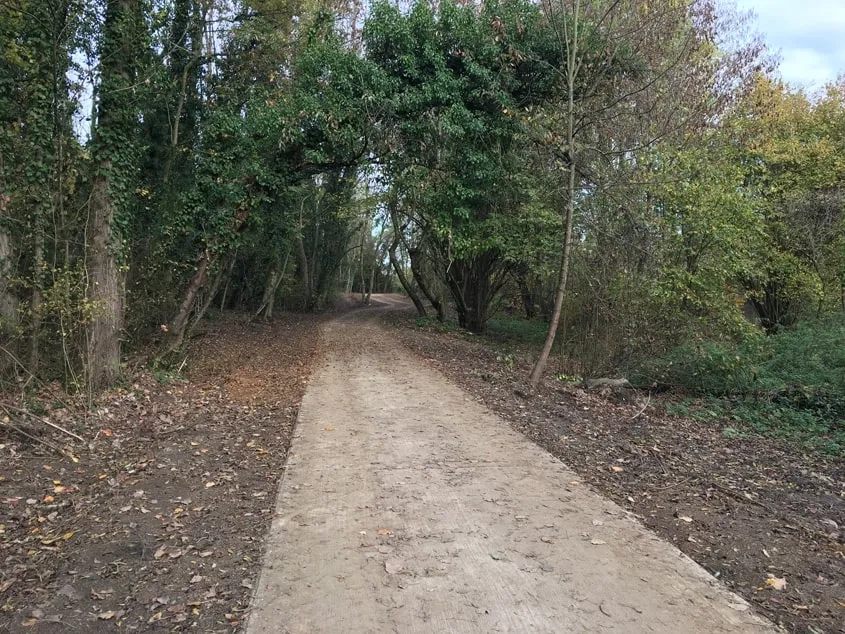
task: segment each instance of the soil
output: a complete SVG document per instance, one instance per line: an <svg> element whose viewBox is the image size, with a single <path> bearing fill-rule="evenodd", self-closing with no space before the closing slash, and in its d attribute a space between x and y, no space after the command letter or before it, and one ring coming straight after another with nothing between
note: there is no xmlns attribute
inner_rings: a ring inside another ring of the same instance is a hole
<svg viewBox="0 0 845 634"><path fill-rule="evenodd" d="M241 630L260 566L262 545L273 515L275 495L284 466L293 425L318 346L320 317L283 315L271 324L246 324L242 315L228 315L195 340L182 367L184 378L173 373L142 371L132 378L131 383L100 396L89 410L51 385L25 399L6 394L0 405L0 488L0 631L21 632L114 631L229 632ZM82 438L84 443L44 423L45 419Z"/></svg>
<svg viewBox="0 0 845 634"><path fill-rule="evenodd" d="M640 518L644 525L675 545L788 632L815 634L845 633L845 465L785 443L757 437L733 438L724 435L721 425L667 415L663 406L666 397L616 390L595 394L550 378L531 396L524 382L529 373L533 353L505 340L484 338L453 330L416 326L411 311L384 316L408 347L575 471L588 484Z"/></svg>

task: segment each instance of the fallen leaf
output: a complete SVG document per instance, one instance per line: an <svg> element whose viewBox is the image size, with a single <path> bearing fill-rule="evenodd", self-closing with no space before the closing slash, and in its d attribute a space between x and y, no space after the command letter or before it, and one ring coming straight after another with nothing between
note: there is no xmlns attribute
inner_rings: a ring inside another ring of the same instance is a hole
<svg viewBox="0 0 845 634"><path fill-rule="evenodd" d="M205 484L205 488L210 488L216 486L216 483L212 481L210 481Z"/></svg>
<svg viewBox="0 0 845 634"><path fill-rule="evenodd" d="M190 583L193 584L198 583L202 581L204 577L200 575L195 575L190 579Z"/></svg>
<svg viewBox="0 0 845 634"><path fill-rule="evenodd" d="M785 578L779 578L772 576L765 580L765 585L779 591L785 589L787 582Z"/></svg>
<svg viewBox="0 0 845 634"><path fill-rule="evenodd" d="M678 516L678 519L685 522L690 523L694 520L691 517L687 516Z"/></svg>
<svg viewBox="0 0 845 634"><path fill-rule="evenodd" d="M333 427L325 427L324 430L330 432L335 430L335 428Z"/></svg>
<svg viewBox="0 0 845 634"><path fill-rule="evenodd" d="M620 466L614 465L610 468L615 472L623 472L624 470L624 468Z"/></svg>
<svg viewBox="0 0 845 634"><path fill-rule="evenodd" d="M113 611L108 611L98 614L98 619L101 620L109 620L114 618L117 612Z"/></svg>
<svg viewBox="0 0 845 634"><path fill-rule="evenodd" d="M384 536L388 536L393 534L391 530L386 529L382 528L384 529L379 529L377 532L378 535ZM362 532L363 535L366 532Z"/></svg>
<svg viewBox="0 0 845 634"><path fill-rule="evenodd" d="M593 545L605 545L607 542L603 540L599 539L592 539L590 543Z"/></svg>

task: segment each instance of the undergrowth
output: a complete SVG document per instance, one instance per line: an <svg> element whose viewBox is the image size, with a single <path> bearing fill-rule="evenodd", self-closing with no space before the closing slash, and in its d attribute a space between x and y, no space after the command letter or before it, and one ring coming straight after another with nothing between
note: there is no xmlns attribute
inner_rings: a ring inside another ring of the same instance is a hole
<svg viewBox="0 0 845 634"><path fill-rule="evenodd" d="M741 343L715 342L688 343L678 347L667 356L641 364L632 375L632 381L641 387L666 387L675 388L698 397L677 402L667 408L672 413L727 422L726 435L740 437L747 432L790 440L831 455L845 456L845 324L838 320L807 322L767 338L757 337Z"/></svg>

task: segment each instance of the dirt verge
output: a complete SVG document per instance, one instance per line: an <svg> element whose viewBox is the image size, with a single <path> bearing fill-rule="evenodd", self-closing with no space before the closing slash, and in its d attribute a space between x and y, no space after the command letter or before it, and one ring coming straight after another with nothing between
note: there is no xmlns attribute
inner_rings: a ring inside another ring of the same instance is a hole
<svg viewBox="0 0 845 634"><path fill-rule="evenodd" d="M183 369L187 379L160 372L141 372L129 385L100 396L92 412L72 404L56 389L46 389L35 398L11 403L30 414L0 412L34 440L3 426L0 433L0 631L25 632L108 631L232 632L241 629L260 565L262 540L271 521L278 482L283 470L291 432L316 351L321 317L284 315L270 325L247 325L237 316L227 316L193 344ZM85 439L83 444L32 417L33 413ZM66 449L63 456L42 442Z"/></svg>

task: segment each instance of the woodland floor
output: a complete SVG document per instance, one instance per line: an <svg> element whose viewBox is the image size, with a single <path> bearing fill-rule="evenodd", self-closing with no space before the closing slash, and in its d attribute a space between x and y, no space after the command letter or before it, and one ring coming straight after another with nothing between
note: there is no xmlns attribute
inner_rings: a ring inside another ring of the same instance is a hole
<svg viewBox="0 0 845 634"><path fill-rule="evenodd" d="M0 631L23 632L108 631L170 631L229 632L241 630L259 570L262 546L273 513L275 498L299 404L318 348L320 317L286 315L270 325L244 325L235 315L216 323L193 346L181 379L142 371L128 385L104 395L90 413L50 386L26 402L12 401L82 436L84 444L12 410L0 414L38 439L68 448L78 462L0 425ZM394 312L384 316L406 346L579 473L583 481L642 518L644 524L674 544L791 633L845 633L845 466L768 439L725 437L719 425L667 416L657 399L622 402L551 381L531 399L522 398L529 355L509 343L453 332L435 332L417 327L410 313ZM501 362L503 349L513 356L514 364Z"/></svg>
<svg viewBox="0 0 845 634"><path fill-rule="evenodd" d="M185 378L141 371L129 385L102 395L92 412L72 403L57 389L46 388L26 402L10 401L84 437L84 444L12 409L0 414L39 440L65 447L74 460L0 425L0 632L163 631L230 632L240 630L260 567L262 541L269 527L293 425L318 344L320 317L284 315L270 325L243 323L242 316L231 315L212 325L192 346L183 370Z"/></svg>
<svg viewBox="0 0 845 634"><path fill-rule="evenodd" d="M550 379L533 397L527 399L524 381L530 370L531 353L505 339L482 338L457 331L442 332L416 326L412 312L385 315L407 346L514 426L576 471L582 480L640 518L645 525L677 547L789 632L815 634L845 633L845 465L782 443L762 438L727 438L714 420L709 423L666 415L661 399L633 393L628 400L588 392Z"/></svg>

